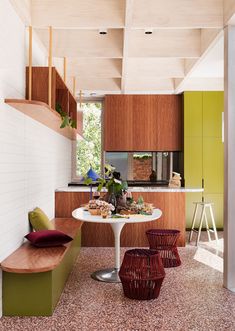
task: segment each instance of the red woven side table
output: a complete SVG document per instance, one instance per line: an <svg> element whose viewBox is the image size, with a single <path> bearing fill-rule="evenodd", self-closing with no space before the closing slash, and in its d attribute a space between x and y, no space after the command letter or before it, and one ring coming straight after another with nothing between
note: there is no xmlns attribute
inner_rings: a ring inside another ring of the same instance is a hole
<svg viewBox="0 0 235 331"><path fill-rule="evenodd" d="M150 249L154 249L158 250L162 259L163 264L165 268L174 267L181 265L181 262L176 245L178 239L180 235L180 231L179 230L161 229L163 230L157 229L151 229L146 231L146 234L149 242L150 248Z"/></svg>
<svg viewBox="0 0 235 331"><path fill-rule="evenodd" d="M156 250L140 249L134 249L126 251L119 273L119 276L121 280L125 296L132 299L143 300L148 300L157 298L159 296L160 290L165 274L164 268L161 259L160 254Z"/></svg>

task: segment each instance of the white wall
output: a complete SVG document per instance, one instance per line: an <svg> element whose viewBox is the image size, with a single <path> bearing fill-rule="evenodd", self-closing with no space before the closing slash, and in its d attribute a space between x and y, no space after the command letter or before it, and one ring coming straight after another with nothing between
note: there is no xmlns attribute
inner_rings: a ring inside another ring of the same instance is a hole
<svg viewBox="0 0 235 331"><path fill-rule="evenodd" d="M24 236L29 231L27 212L36 206L42 207L51 219L54 215L54 191L57 187L66 185L71 177L71 141L14 109L3 102L4 98L24 98L25 90L25 82L26 48L25 27L11 6L9 0L0 0L0 41L1 45L0 60L0 202L0 262L21 244ZM46 60L45 55L34 47L34 62L44 65ZM1 308L1 292L0 294L0 310Z"/></svg>

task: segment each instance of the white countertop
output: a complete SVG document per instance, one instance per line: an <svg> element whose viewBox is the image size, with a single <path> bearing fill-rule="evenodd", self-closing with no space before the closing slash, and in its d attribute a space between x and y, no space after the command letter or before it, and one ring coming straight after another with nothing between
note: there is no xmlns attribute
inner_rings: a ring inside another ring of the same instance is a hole
<svg viewBox="0 0 235 331"><path fill-rule="evenodd" d="M136 187L138 186L133 187L129 186L128 189L129 191L134 192L181 192L203 192L203 189L201 188L177 188L161 187L162 186L156 187ZM66 187L61 187L57 189L56 188L56 192L90 192L90 187L86 186L70 186ZM96 189L94 186L92 190L95 191Z"/></svg>

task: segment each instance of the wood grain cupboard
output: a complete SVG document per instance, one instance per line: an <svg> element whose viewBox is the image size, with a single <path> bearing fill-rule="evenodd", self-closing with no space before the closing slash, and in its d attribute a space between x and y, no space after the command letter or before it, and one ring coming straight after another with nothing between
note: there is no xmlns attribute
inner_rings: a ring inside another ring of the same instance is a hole
<svg viewBox="0 0 235 331"><path fill-rule="evenodd" d="M109 95L105 97L104 117L104 151L178 151L182 150L182 133L183 129L182 120L183 119L182 112L181 95Z"/></svg>
<svg viewBox="0 0 235 331"><path fill-rule="evenodd" d="M146 239L145 231L150 228L169 229L177 229L181 231L181 235L178 242L179 246L185 246L185 193L181 192L133 192L133 199L138 199L139 195L142 195L145 201L153 203L156 207L161 209L163 213L161 218L153 222L126 224L122 231L121 238L121 246L126 247L144 247L148 246L147 237ZM95 247L110 247L114 246L114 239L113 232L109 224L89 223L84 222L82 226L82 246ZM55 217L71 217L72 211L88 201L89 199L89 192L55 192Z"/></svg>

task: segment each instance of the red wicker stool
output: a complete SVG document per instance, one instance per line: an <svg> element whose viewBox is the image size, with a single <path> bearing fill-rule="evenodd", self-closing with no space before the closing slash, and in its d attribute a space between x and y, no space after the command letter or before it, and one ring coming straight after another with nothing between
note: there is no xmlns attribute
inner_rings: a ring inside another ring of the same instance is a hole
<svg viewBox="0 0 235 331"><path fill-rule="evenodd" d="M178 230L170 230L166 229L162 230L158 229L151 229L146 231L146 234L149 242L150 248L150 249L154 249L158 250L162 259L163 264L165 268L174 267L181 265L181 262L176 245L178 239L180 235L180 231Z"/></svg>
<svg viewBox="0 0 235 331"><path fill-rule="evenodd" d="M126 251L119 273L119 276L121 280L125 296L132 299L143 300L148 300L157 298L159 296L160 290L165 274L164 268L161 259L160 254L156 250L142 249L134 249Z"/></svg>

